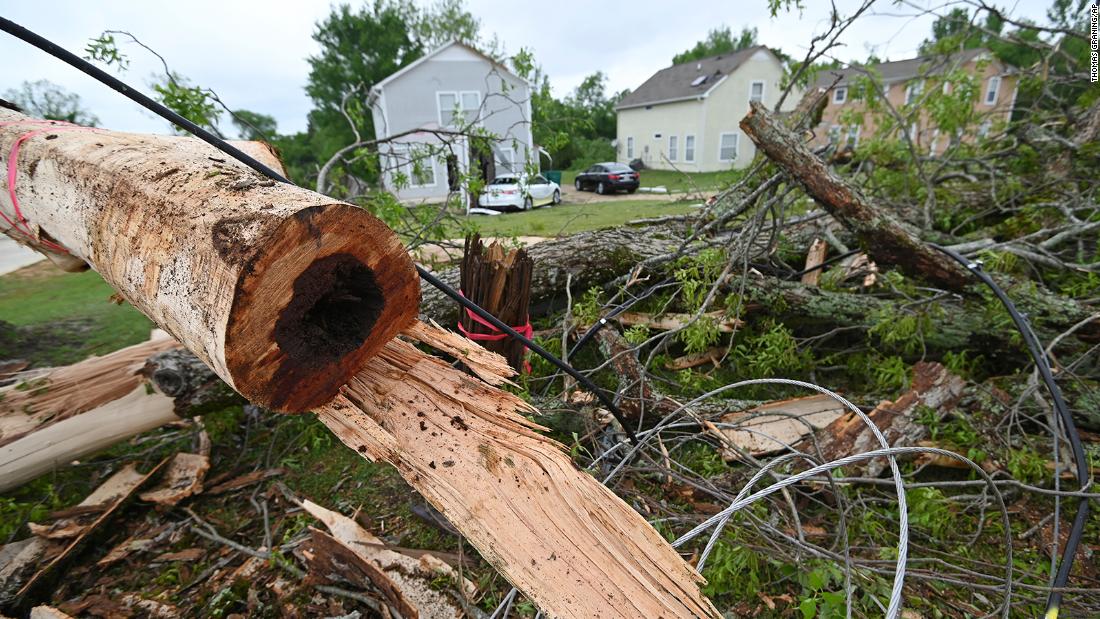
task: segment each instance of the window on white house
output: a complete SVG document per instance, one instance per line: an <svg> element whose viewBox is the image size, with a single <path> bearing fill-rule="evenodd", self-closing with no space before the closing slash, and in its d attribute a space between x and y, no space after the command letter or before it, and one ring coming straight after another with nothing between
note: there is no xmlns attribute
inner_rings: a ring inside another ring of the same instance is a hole
<svg viewBox="0 0 1100 619"><path fill-rule="evenodd" d="M668 139L668 156L669 160L673 162L678 161L678 136L674 135L670 135Z"/></svg>
<svg viewBox="0 0 1100 619"><path fill-rule="evenodd" d="M847 87L836 87L833 92L833 104L842 104L846 102L847 98Z"/></svg>
<svg viewBox="0 0 1100 619"><path fill-rule="evenodd" d="M993 105L997 100L1001 78L998 76L993 76L989 78L985 95L985 103L988 105Z"/></svg>
<svg viewBox="0 0 1100 619"><path fill-rule="evenodd" d="M924 85L923 79L920 81L916 81L909 84L906 89L906 104L912 104L918 100L923 91Z"/></svg>
<svg viewBox="0 0 1100 619"><path fill-rule="evenodd" d="M721 133L720 137L719 160L725 162L735 161L738 153L738 139L739 137L737 133Z"/></svg>
<svg viewBox="0 0 1100 619"><path fill-rule="evenodd" d="M684 158L684 162L695 162L695 135L686 135L685 137Z"/></svg>
<svg viewBox="0 0 1100 619"><path fill-rule="evenodd" d="M436 186L435 159L427 149L403 146L394 148L392 159L392 174L404 177L404 181L409 188L427 187Z"/></svg>
<svg viewBox="0 0 1100 619"><path fill-rule="evenodd" d="M498 168L498 174L502 171L513 173L517 171L515 168L515 150L511 147L498 147L496 155L496 164Z"/></svg>
<svg viewBox="0 0 1100 619"><path fill-rule="evenodd" d="M852 125L848 127L847 142L848 147L855 149L858 145L861 126L859 125Z"/></svg>
<svg viewBox="0 0 1100 619"><path fill-rule="evenodd" d="M750 93L749 100L751 101L762 102L764 97L765 81L752 81L750 87Z"/></svg>
<svg viewBox="0 0 1100 619"><path fill-rule="evenodd" d="M626 158L632 160L634 157L634 137L627 137L626 142Z"/></svg>
<svg viewBox="0 0 1100 619"><path fill-rule="evenodd" d="M437 92L437 100L440 125L447 127L452 127L456 125L456 115L461 114L464 123L473 124L478 117L481 99L479 91L471 91L455 92Z"/></svg>

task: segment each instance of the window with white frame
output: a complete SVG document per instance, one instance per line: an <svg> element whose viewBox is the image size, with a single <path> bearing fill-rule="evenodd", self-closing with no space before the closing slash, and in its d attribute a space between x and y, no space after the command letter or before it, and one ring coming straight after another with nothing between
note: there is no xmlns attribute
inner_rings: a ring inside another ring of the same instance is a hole
<svg viewBox="0 0 1100 619"><path fill-rule="evenodd" d="M985 104L992 105L997 101L1001 79L999 76L993 76L989 78L985 95Z"/></svg>
<svg viewBox="0 0 1100 619"><path fill-rule="evenodd" d="M992 121L986 118L980 125L977 132L978 136L984 138L988 136L991 131L992 127Z"/></svg>
<svg viewBox="0 0 1100 619"><path fill-rule="evenodd" d="M684 161L691 163L695 162L695 135L685 135L684 156Z"/></svg>
<svg viewBox="0 0 1100 619"><path fill-rule="evenodd" d="M515 164L515 150L511 147L498 147L496 150L496 165L498 168L497 172L498 174L502 171L506 171L512 173L516 173Z"/></svg>
<svg viewBox="0 0 1100 619"><path fill-rule="evenodd" d="M721 133L719 143L719 160L723 162L730 162L736 159L738 152L738 147L739 135L736 133Z"/></svg>
<svg viewBox="0 0 1100 619"><path fill-rule="evenodd" d="M678 161L678 136L674 135L670 135L668 139L668 157L670 161L674 162Z"/></svg>
<svg viewBox="0 0 1100 619"><path fill-rule="evenodd" d="M634 159L634 137L627 137L626 142L626 155L627 159Z"/></svg>
<svg viewBox="0 0 1100 619"><path fill-rule="evenodd" d="M764 97L765 81L752 81L750 85L750 90L749 101L762 102Z"/></svg>
<svg viewBox="0 0 1100 619"><path fill-rule="evenodd" d="M431 187L436 185L435 158L428 149L406 146L394 146L392 153L391 175L400 176L409 188Z"/></svg>
<svg viewBox="0 0 1100 619"><path fill-rule="evenodd" d="M470 124L477 120L481 101L480 91L443 91L437 93L437 102L440 126L451 127L456 125L456 115L461 114L463 122Z"/></svg>
<svg viewBox="0 0 1100 619"><path fill-rule="evenodd" d="M911 82L906 89L906 104L912 104L918 100L923 91L924 85L923 80Z"/></svg>
<svg viewBox="0 0 1100 619"><path fill-rule="evenodd" d="M848 127L847 140L847 146L853 149L855 149L858 145L861 127L860 125L852 125Z"/></svg>
<svg viewBox="0 0 1100 619"><path fill-rule="evenodd" d="M828 140L830 144L836 144L839 142L841 133L841 126L837 124L830 125L828 132Z"/></svg>
<svg viewBox="0 0 1100 619"><path fill-rule="evenodd" d="M847 98L847 87L836 87L833 92L833 104L842 104L846 102Z"/></svg>

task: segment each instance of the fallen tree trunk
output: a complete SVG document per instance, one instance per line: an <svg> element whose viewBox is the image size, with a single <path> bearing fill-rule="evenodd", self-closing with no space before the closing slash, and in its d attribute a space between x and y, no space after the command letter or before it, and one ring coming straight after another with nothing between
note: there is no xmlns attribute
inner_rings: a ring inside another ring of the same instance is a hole
<svg viewBox="0 0 1100 619"><path fill-rule="evenodd" d="M807 193L857 236L870 256L879 263L897 266L902 271L950 290L961 291L973 283L972 277L949 257L935 250L919 238L890 213L872 204L857 187L834 174L823 160L813 154L800 137L788 129L758 102L751 102L749 113L741 120L740 127L767 156L786 171L789 176L803 186Z"/></svg>
<svg viewBox="0 0 1100 619"><path fill-rule="evenodd" d="M14 185L0 194L0 210L13 224L6 233L41 251L91 265L123 297L196 354L228 384L254 402L277 410L300 411L328 402L365 361L415 317L419 286L413 265L396 234L364 210L291 185L276 184L193 138L128 134L37 120L0 108L0 150L16 160Z"/></svg>
<svg viewBox="0 0 1100 619"><path fill-rule="evenodd" d="M540 428L521 415L533 409L515 396L469 379L463 373L401 341L394 340L351 381L336 402L318 410L318 417L348 446L367 458L391 462L411 485L447 517L496 569L552 617L718 617L717 611L698 590L699 577L641 516L591 476L577 469L560 444L537 433ZM461 358L468 365L479 365L478 361Z"/></svg>
<svg viewBox="0 0 1100 619"><path fill-rule="evenodd" d="M107 448L131 437L181 419L244 401L192 354L181 349L171 338L154 336L152 340L69 366L37 372L26 380L0 389L0 492L6 491L85 456ZM157 390L149 391L145 375L149 375Z"/></svg>
<svg viewBox="0 0 1100 619"><path fill-rule="evenodd" d="M518 398L473 379L402 341L394 340L351 381L333 404L319 409L317 415L344 443L366 457L389 461L481 551L484 557L553 617L713 617L717 614L698 590L698 576L644 519L591 476L577 470L559 444L534 432L539 428L519 415L532 410ZM503 384L511 371L503 359L454 334L416 322L405 334L454 356L490 384ZM157 416L135 413L124 418L129 437L138 426L134 420L176 419L174 401L160 393L146 394L133 349L116 352L115 372L127 373L138 386L107 406L137 408L132 401L159 402ZM199 361L172 349L155 355L171 361L162 365L147 364L144 371L154 378L168 374L167 386L202 385L202 389L180 388L179 398L208 405L210 400L193 394L215 390L212 371L189 373ZM101 409L93 409L42 429L57 432ZM84 425L85 436L94 437L81 453L106 446ZM1 449L13 448L42 434L33 432ZM69 446L84 444L80 434L69 433ZM0 479L9 480L8 473L0 468Z"/></svg>

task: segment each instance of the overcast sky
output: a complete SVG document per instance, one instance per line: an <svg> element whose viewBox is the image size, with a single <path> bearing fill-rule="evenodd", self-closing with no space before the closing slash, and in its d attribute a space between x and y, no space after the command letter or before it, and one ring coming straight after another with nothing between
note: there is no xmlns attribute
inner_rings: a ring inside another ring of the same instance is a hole
<svg viewBox="0 0 1100 619"><path fill-rule="evenodd" d="M127 30L161 53L175 70L200 85L214 89L230 106L275 115L281 132L304 131L310 102L303 91L309 69L305 58L318 50L311 36L317 22L329 14L331 0L191 0L184 2L101 0L0 0L0 14L82 55L88 40L106 29ZM587 75L600 69L607 74L611 92L637 87L655 71L670 64L673 55L694 45L710 28L726 24L736 32L745 26L758 28L760 42L800 57L814 34L827 28L829 2L804 0L805 10L769 17L766 0L643 0L603 5L587 0L565 0L524 3L512 0L467 0L471 12L481 20L484 35L497 34L510 53L528 46L550 78L556 95L565 95ZM78 94L106 128L163 133L168 125L100 84L19 41L0 33L1 93L27 80L48 79ZM924 9L942 12L945 1L912 0L903 6L884 0L847 32L837 56L844 61L864 59L872 51L881 58L898 59L911 56L930 31L932 19ZM148 91L149 79L158 66L153 58L134 45L123 47L133 61L124 79ZM1015 15L1041 20L1051 0L1022 0L1003 3ZM835 0L842 13L859 4L858 0Z"/></svg>

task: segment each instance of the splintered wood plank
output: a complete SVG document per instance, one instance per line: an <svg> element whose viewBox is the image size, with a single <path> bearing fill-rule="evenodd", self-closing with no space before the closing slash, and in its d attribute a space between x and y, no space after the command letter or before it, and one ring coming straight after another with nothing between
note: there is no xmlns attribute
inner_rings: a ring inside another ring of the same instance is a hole
<svg viewBox="0 0 1100 619"><path fill-rule="evenodd" d="M119 399L143 384L144 379L139 373L148 358L158 352L178 347L177 343L161 331L154 331L152 339L102 356L94 356L72 365L37 371L26 379L0 389L0 448L30 433Z"/></svg>
<svg viewBox="0 0 1100 619"><path fill-rule="evenodd" d="M699 590L701 578L642 517L590 475L578 469L558 443L537 433L540 428L522 415L534 410L520 399L477 380L397 339L389 343L350 381L336 401L318 410L318 416L345 444L367 458L387 461L462 532L489 562L551 617L658 618L721 616Z"/></svg>
<svg viewBox="0 0 1100 619"><path fill-rule="evenodd" d="M657 330L671 330L684 327L692 319L692 314L682 313L668 313L657 315L639 312L623 312L615 317L621 324L630 326L641 325ZM703 314L703 317L713 319L719 332L726 333L731 333L744 324L741 320L723 315L724 311L711 311Z"/></svg>
<svg viewBox="0 0 1100 619"><path fill-rule="evenodd" d="M814 238L807 253L804 270L814 269L803 274L801 280L803 284L810 286L817 286L823 269L817 268L824 262L828 247L824 240L818 238Z"/></svg>
<svg viewBox="0 0 1100 619"><path fill-rule="evenodd" d="M26 604L33 601L47 591L64 566L100 527L112 518L116 511L164 464L163 460L147 473L141 473L137 471L134 464L128 464L109 478L82 502L80 506L96 506L102 508L92 522L82 526L77 534L58 554L45 564L21 587L16 595L19 604Z"/></svg>
<svg viewBox="0 0 1100 619"><path fill-rule="evenodd" d="M384 593L394 606L401 610L404 616L438 619L459 618L466 616L464 610L448 592L433 587L433 582L442 576L462 587L469 596L476 594L476 586L445 563L426 554L418 559L397 552L385 546L384 542L364 529L352 519L306 500L299 503L305 510L323 523L329 531L332 542L339 545L361 562L358 571ZM325 537L314 534L314 560L321 560L319 553L335 550Z"/></svg>
<svg viewBox="0 0 1100 619"><path fill-rule="evenodd" d="M720 428L721 433L735 445L753 456L759 456L787 449L814 431L824 428L848 411L844 406L828 395L819 394L811 396L772 402L758 406L747 411L728 413L721 418L722 423L737 424L742 429ZM724 447L722 457L728 460L737 460L740 456L736 450Z"/></svg>
<svg viewBox="0 0 1100 619"><path fill-rule="evenodd" d="M158 486L140 495L141 500L165 506L172 506L186 498L202 491L205 476L210 467L209 457L200 454L182 453L177 453L172 459L168 466L163 479Z"/></svg>

